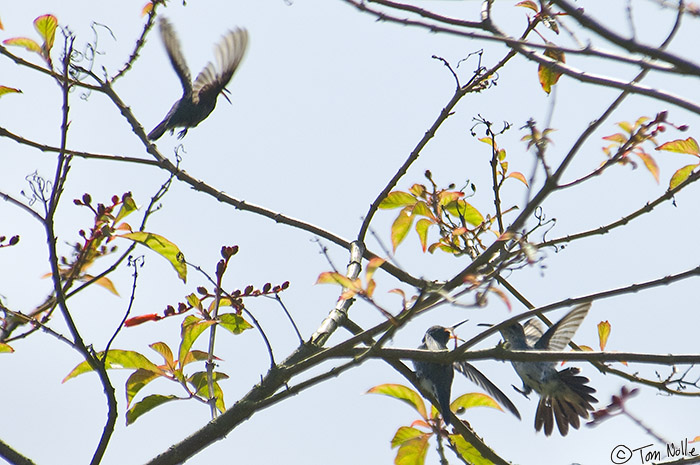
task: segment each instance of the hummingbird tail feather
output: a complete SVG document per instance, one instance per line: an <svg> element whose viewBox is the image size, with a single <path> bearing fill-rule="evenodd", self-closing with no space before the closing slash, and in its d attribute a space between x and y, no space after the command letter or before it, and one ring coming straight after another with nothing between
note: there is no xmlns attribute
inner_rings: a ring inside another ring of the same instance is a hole
<svg viewBox="0 0 700 465"><path fill-rule="evenodd" d="M596 392L594 388L587 385L588 379L579 375L580 369L571 367L558 372L559 380L567 387L559 392L542 396L538 405L535 420L535 427L538 432L543 426L545 435L550 436L553 430L554 419L561 435L566 437L570 426L577 430L580 426L580 418L587 419L590 411L594 410L591 404L598 401L592 394Z"/></svg>

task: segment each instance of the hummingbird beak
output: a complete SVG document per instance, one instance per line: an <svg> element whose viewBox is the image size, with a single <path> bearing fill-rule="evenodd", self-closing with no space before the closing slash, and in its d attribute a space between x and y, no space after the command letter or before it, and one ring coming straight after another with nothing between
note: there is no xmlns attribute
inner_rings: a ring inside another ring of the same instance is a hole
<svg viewBox="0 0 700 465"><path fill-rule="evenodd" d="M488 323L480 323L478 324L477 325L477 326L488 327L492 327L495 325Z"/></svg>
<svg viewBox="0 0 700 465"><path fill-rule="evenodd" d="M459 326L470 320L466 319L461 322L454 325L452 327L446 328L451 334L450 339L454 339L456 341L460 341L465 342L465 341L457 336L454 332L455 329Z"/></svg>
<svg viewBox="0 0 700 465"><path fill-rule="evenodd" d="M446 329L450 329L448 330L453 331L458 327L463 324L469 321L470 320L466 319L461 322L456 324L449 328Z"/></svg>

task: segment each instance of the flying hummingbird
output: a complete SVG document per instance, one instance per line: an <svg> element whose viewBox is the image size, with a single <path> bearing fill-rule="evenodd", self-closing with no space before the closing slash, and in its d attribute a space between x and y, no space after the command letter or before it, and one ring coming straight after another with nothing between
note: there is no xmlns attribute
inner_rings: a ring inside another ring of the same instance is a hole
<svg viewBox="0 0 700 465"><path fill-rule="evenodd" d="M457 362L445 364L417 361L413 361L415 372L422 387L432 393L439 403L439 408L446 425L450 425L450 405L451 389L455 368L473 382L481 387L508 409L519 419L521 418L517 409L504 393L497 387L482 373L467 362ZM426 331L419 349L435 351L448 351L447 344L455 328L467 321L467 320L448 328L436 325L431 327Z"/></svg>
<svg viewBox="0 0 700 465"><path fill-rule="evenodd" d="M196 126L210 115L215 106L220 93L228 100L226 87L240 64L245 54L248 41L248 35L245 29L237 28L227 32L215 48L217 66L209 62L193 81L182 51L179 40L172 25L164 18L160 19L160 32L170 61L182 85L183 95L172 107L163 120L147 136L149 140L157 140L168 130L172 131L178 127L184 128L177 137L181 139L186 134L188 129Z"/></svg>
<svg viewBox="0 0 700 465"><path fill-rule="evenodd" d="M544 427L545 436L552 435L554 420L561 435L566 437L570 426L577 430L580 425L580 417L584 419L589 418L589 411L595 410L590 403L596 403L597 399L592 394L597 391L588 385L589 379L579 375L580 369L572 367L560 371L556 371L556 362L551 361L537 362L512 361L512 365L523 383L523 390L513 387L527 397L534 389L540 396L535 418L535 430L539 431ZM560 320L545 332L539 322L533 318L521 325L517 322L500 330L510 350L541 350L562 351L569 343L589 311L591 303L584 303L575 307Z"/></svg>

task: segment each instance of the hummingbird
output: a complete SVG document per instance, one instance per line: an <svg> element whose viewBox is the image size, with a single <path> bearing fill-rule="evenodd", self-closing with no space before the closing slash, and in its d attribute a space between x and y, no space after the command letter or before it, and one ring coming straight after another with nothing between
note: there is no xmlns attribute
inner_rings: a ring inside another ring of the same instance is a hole
<svg viewBox="0 0 700 465"><path fill-rule="evenodd" d="M517 409L506 395L497 387L482 373L469 363L465 362L456 362L444 364L430 362L414 361L413 363L416 375L422 387L433 394L438 401L440 411L446 425L450 425L450 406L451 388L454 376L454 368L473 382L481 387L495 398L519 419L521 418ZM455 328L467 321L466 320L448 328L438 325L430 327L426 332L418 349L436 351L448 351L447 344L452 335Z"/></svg>
<svg viewBox="0 0 700 465"><path fill-rule="evenodd" d="M157 140L168 130L172 131L177 127L185 128L177 134L179 139L183 138L189 128L197 126L201 122L214 110L217 99L220 93L231 103L225 93L227 85L244 57L248 41L248 34L245 29L237 28L227 32L222 38L215 48L217 66L210 62L206 65L193 82L176 33L170 22L166 18L161 18L159 26L161 37L165 46L168 57L182 85L183 95L172 107L163 120L148 135L148 140Z"/></svg>
<svg viewBox="0 0 700 465"><path fill-rule="evenodd" d="M561 436L566 436L570 426L577 430L580 425L580 417L584 419L589 418L589 412L595 409L590 405L598 400L592 395L597 390L587 385L589 379L579 375L580 369L572 367L557 371L555 361L535 362L511 361L512 365L523 383L523 389L514 388L526 397L534 390L540 395L534 423L537 432L543 428L546 436L551 436L555 420ZM516 322L500 331L508 347L512 350L541 350L562 351L569 343L589 311L591 304L585 303L576 306L545 332L540 323L533 318L521 325Z"/></svg>

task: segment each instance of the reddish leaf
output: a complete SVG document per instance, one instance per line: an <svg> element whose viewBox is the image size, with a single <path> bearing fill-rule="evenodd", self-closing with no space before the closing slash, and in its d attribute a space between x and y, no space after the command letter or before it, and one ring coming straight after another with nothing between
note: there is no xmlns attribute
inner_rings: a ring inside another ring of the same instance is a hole
<svg viewBox="0 0 700 465"><path fill-rule="evenodd" d="M522 182L526 187L530 187L525 177L522 173L518 172L513 172L509 174L508 174L507 178L513 178L518 180Z"/></svg>
<svg viewBox="0 0 700 465"><path fill-rule="evenodd" d="M641 149L637 149L634 153L642 160L645 166L655 179L658 184L659 182L659 168L656 162L653 157L652 157Z"/></svg>
<svg viewBox="0 0 700 465"><path fill-rule="evenodd" d="M134 326L150 321L156 321L162 319L162 316L155 314L150 314L142 315L130 318L126 320L124 324L126 327L130 327Z"/></svg>

